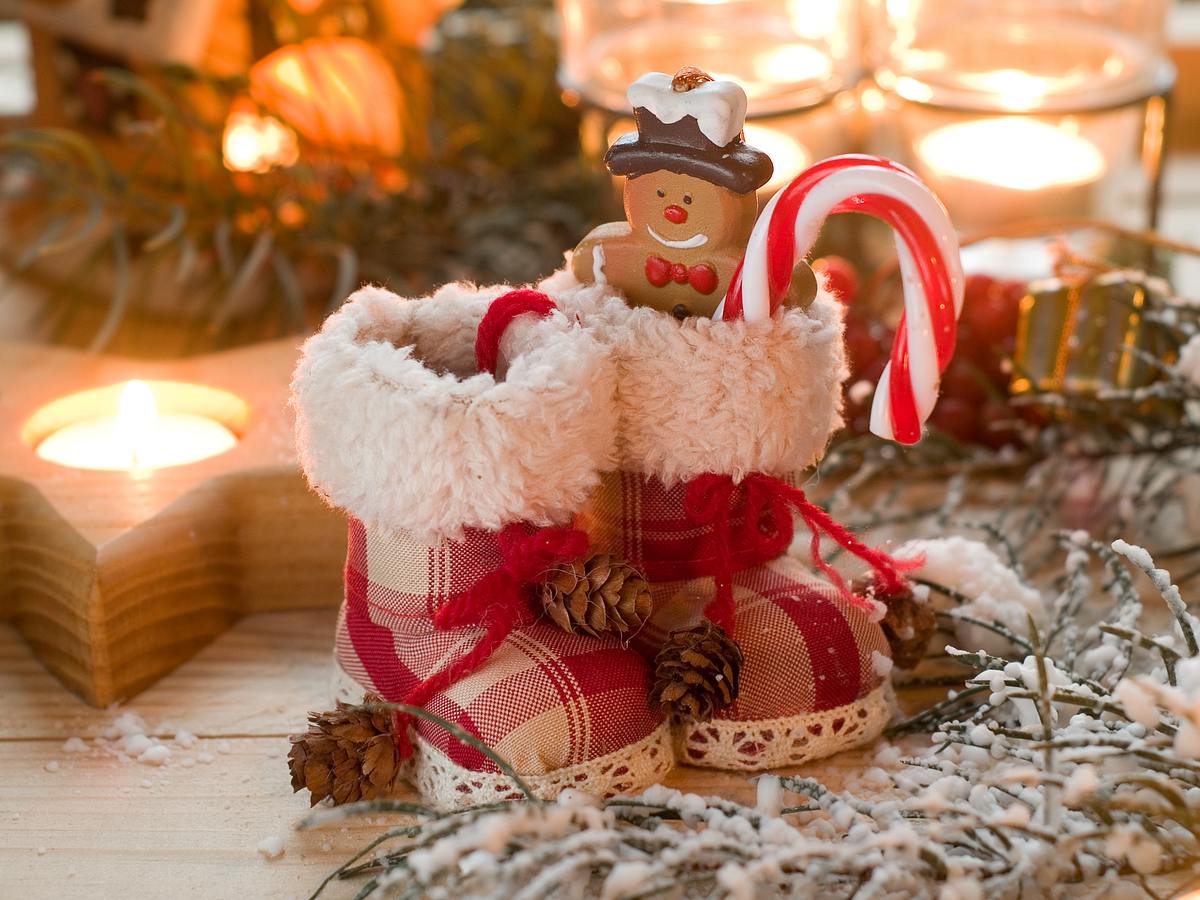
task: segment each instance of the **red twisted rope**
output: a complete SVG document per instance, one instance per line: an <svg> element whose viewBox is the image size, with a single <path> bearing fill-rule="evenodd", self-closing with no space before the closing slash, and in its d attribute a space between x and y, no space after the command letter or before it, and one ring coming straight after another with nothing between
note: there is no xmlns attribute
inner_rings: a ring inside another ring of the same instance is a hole
<svg viewBox="0 0 1200 900"><path fill-rule="evenodd" d="M708 551L716 561L712 574L716 582L716 594L705 610L705 616L729 632L733 623L732 577L735 557L740 565L750 566L765 563L782 555L790 545L794 534L793 511L800 515L813 535L810 546L813 561L848 602L868 610L870 605L852 592L842 576L821 555L821 538L827 536L871 566L883 591L899 590L904 584L903 572L920 566L921 560L898 560L883 552L869 547L822 509L808 500L804 492L777 478L760 473L751 473L738 486L729 475L705 473L689 481L685 489L684 511L695 523L711 525L713 530ZM735 532L734 521L740 517L740 525Z"/></svg>
<svg viewBox="0 0 1200 900"><path fill-rule="evenodd" d="M519 315L535 312L539 317L547 317L557 309L555 303L544 293L529 289L518 289L506 293L492 302L477 329L475 349L477 367L480 372L495 373L499 358L499 345L505 331Z"/></svg>

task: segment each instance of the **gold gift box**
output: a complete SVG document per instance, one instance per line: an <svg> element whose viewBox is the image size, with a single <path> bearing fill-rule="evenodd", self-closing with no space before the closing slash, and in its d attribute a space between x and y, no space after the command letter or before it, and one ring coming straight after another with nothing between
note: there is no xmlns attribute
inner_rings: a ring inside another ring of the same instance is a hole
<svg viewBox="0 0 1200 900"><path fill-rule="evenodd" d="M1162 306L1171 291L1163 279L1133 270L1113 270L1083 281L1055 278L1032 282L1025 297L1021 300L1011 388L1014 395L1034 391L1093 395L1104 389L1131 389L1148 385L1160 375L1152 360L1174 354L1164 329L1147 320L1146 312Z"/></svg>

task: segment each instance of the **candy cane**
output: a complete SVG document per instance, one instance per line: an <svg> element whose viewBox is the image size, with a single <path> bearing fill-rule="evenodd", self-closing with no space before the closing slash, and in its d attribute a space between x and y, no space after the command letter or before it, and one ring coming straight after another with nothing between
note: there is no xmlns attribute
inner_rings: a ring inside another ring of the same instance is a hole
<svg viewBox="0 0 1200 900"><path fill-rule="evenodd" d="M866 155L844 155L822 161L800 175L773 197L760 215L716 318L758 320L769 318L786 298L794 264L809 253L827 216L844 212L862 212L884 220L895 229L904 294L904 312L898 326L889 362L880 378L873 404L870 427L874 434L906 444L916 443L936 401L940 376L952 358L964 284L957 239L946 210L933 193L909 170L890 160Z"/></svg>

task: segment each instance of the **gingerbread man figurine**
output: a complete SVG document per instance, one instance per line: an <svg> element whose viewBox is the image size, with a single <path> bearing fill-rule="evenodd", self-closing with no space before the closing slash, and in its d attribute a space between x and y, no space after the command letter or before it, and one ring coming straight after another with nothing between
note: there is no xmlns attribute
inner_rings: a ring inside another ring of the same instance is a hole
<svg viewBox="0 0 1200 900"><path fill-rule="evenodd" d="M599 225L580 242L572 257L572 270L579 282L608 282L621 290L630 304L655 308L679 317L711 316L720 303L744 251L757 215L756 190L769 180L774 169L768 155L744 142L742 131L748 101L742 88L729 81L716 81L695 67L684 67L674 77L652 72L635 81L628 91L638 131L620 137L608 150L604 161L612 174L627 176L623 197L627 221ZM816 292L816 282L809 267L801 262L794 273L788 303L807 306Z"/></svg>

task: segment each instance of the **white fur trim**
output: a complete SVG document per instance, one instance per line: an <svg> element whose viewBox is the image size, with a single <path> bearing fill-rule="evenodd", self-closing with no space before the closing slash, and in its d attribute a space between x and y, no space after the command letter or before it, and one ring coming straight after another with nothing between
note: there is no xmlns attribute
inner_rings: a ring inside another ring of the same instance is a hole
<svg viewBox="0 0 1200 900"><path fill-rule="evenodd" d="M707 138L719 147L725 147L742 132L748 103L744 90L734 82L718 80L703 83L687 91L675 91L672 86L673 76L651 71L637 80L628 88L627 97L633 108L645 108L665 124L672 124L689 115L696 119L700 130Z"/></svg>
<svg viewBox="0 0 1200 900"><path fill-rule="evenodd" d="M740 478L752 472L781 475L806 469L821 459L829 439L841 425L841 387L848 375L842 339L842 305L823 286L807 311L786 307L764 322L721 321L700 317L679 321L653 308L630 308L610 285L580 285L567 268L538 285L565 310L579 315L586 326L613 347L619 373L618 391L620 468L655 475L669 484L711 471Z"/></svg>
<svg viewBox="0 0 1200 900"><path fill-rule="evenodd" d="M519 519L542 525L567 521L598 483L598 471L614 464L615 374L607 349L561 312L544 319L519 318L501 345L509 364L503 380L475 372L474 345L477 325L492 300L507 289L451 284L424 300L406 300L377 286L360 289L305 343L292 385L301 463L309 481L328 501L384 533L404 531L423 544L460 536L464 527L495 529Z"/></svg>

